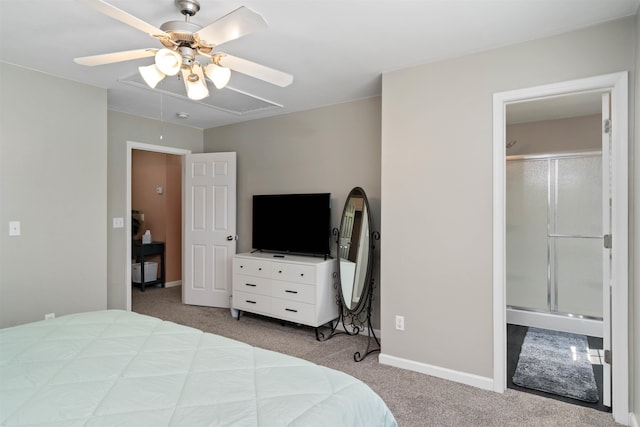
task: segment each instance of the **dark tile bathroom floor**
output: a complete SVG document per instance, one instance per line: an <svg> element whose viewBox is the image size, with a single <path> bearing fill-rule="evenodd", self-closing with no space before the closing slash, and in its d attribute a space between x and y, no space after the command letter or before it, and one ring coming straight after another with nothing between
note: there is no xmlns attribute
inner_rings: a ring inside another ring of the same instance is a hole
<svg viewBox="0 0 640 427"><path fill-rule="evenodd" d="M543 396L582 406L596 409L601 411L610 412L610 408L602 405L602 384L603 372L602 365L597 363L592 364L600 398L597 403L591 403L530 389L513 384L512 379L517 365L522 344L528 328L523 326L507 324L507 387L512 389ZM593 351L603 349L602 338L591 337L587 336L589 349Z"/></svg>

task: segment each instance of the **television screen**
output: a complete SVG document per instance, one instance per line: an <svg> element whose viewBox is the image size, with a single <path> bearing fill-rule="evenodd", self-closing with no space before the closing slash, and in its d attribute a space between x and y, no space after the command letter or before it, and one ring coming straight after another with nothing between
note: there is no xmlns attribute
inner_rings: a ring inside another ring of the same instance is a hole
<svg viewBox="0 0 640 427"><path fill-rule="evenodd" d="M330 251L331 220L330 215L330 193L314 193L310 194L289 194L253 195L253 218L252 245L254 249L269 252L321 255L328 255Z"/></svg>

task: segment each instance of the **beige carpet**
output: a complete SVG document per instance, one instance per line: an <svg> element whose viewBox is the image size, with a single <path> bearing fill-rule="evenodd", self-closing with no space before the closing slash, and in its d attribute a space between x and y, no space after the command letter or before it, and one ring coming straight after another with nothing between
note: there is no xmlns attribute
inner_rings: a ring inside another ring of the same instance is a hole
<svg viewBox="0 0 640 427"><path fill-rule="evenodd" d="M395 416L400 427L425 426L594 426L602 427L615 426L611 414L509 389L504 394L500 394L428 376L423 374L379 364L375 353L360 363L353 362L353 352L365 350L366 338L338 335L325 342L317 342L313 328L284 324L276 320L248 314L241 317L239 321L231 317L230 310L185 305L181 303L181 287L163 288L150 287L142 294L138 288L132 289L132 305L133 311L197 328L204 331L235 339L263 348L277 351L308 360L353 375L367 384L382 397Z"/></svg>

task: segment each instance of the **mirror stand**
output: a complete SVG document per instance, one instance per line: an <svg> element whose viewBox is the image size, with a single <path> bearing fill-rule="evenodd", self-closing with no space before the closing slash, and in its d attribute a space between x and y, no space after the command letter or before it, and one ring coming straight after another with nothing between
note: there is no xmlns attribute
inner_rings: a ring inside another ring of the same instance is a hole
<svg viewBox="0 0 640 427"><path fill-rule="evenodd" d="M368 336L367 345L364 354L359 352L354 353L354 360L357 362L364 360L369 354L381 351L381 346L373 328L371 321L373 295L373 291L376 286L373 277L370 282L368 295L366 296L365 307L360 313L346 312L342 319L344 329L348 327L354 331L354 336L364 329L366 329ZM372 349L372 338L375 345Z"/></svg>
<svg viewBox="0 0 640 427"><path fill-rule="evenodd" d="M316 328L316 338L320 341L325 341L339 334L344 334L352 336L358 335L365 330L367 331L367 345L363 354L359 351L355 352L353 357L356 362L362 361L370 354L381 351L380 341L376 335L371 322L372 307L375 284L375 280L371 275L367 286L364 287L358 306L359 310L353 310L345 305L342 296L342 284L339 273L334 273L334 287L337 291L336 298L336 303L339 307L339 316L335 321L331 323L331 328L327 337ZM380 236L378 232L372 232L370 241L379 240ZM338 229L334 229L333 234L338 236L338 241L340 241ZM369 262L369 268L372 268L372 256ZM373 252L374 245L370 245L370 251Z"/></svg>

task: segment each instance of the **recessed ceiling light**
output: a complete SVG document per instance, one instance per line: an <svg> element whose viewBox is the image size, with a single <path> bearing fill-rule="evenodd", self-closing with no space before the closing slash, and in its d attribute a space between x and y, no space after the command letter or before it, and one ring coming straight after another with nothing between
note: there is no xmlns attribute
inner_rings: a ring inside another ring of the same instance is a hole
<svg viewBox="0 0 640 427"><path fill-rule="evenodd" d="M176 113L176 116L181 119L187 119L189 116L189 114L185 112L180 112Z"/></svg>

